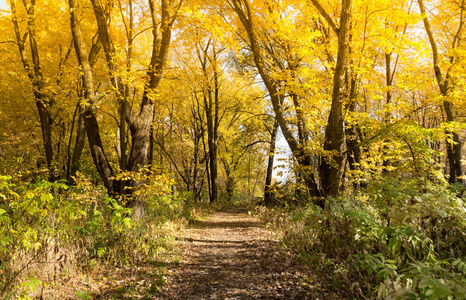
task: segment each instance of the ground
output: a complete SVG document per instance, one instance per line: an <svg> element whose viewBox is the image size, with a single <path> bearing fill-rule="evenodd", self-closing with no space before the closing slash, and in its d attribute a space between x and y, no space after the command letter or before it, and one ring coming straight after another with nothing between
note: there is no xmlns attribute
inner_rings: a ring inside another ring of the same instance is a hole
<svg viewBox="0 0 466 300"><path fill-rule="evenodd" d="M181 259L163 265L166 274L162 277L151 271L151 266L141 266L129 268L124 280L100 291L91 298L104 299L330 299L334 298L325 289L321 279L314 278L313 271L299 263L295 255L280 245L280 235L267 229L257 219L240 210L230 210L215 213L204 220L192 221L187 229L179 232L175 242L175 249L179 250ZM120 278L126 271L120 270Z"/></svg>

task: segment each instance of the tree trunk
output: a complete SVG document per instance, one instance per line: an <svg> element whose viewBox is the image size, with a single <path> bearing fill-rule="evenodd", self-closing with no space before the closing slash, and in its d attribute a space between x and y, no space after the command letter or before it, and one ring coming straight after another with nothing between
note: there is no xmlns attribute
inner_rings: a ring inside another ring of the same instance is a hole
<svg viewBox="0 0 466 300"><path fill-rule="evenodd" d="M203 144L203 148L205 155L205 167L207 175L207 179L209 195L209 201L210 201L212 193L212 189L210 171L210 167L209 160L210 162L210 157L207 150L208 149L205 142L205 138L203 134L202 139Z"/></svg>
<svg viewBox="0 0 466 300"><path fill-rule="evenodd" d="M200 62L204 77L202 89L207 127L207 138L209 153L210 194L209 192L210 203L215 202L218 196L218 139L219 117L219 95L220 89L219 76L217 68L217 56L218 54L212 40L209 40L204 48L198 45L196 48L199 61ZM208 62L211 65L213 73L212 78L209 78L210 67L208 69ZM212 48L212 57L209 56L209 49Z"/></svg>
<svg viewBox="0 0 466 300"><path fill-rule="evenodd" d="M466 186L466 180L464 170L462 166L462 141L458 132L447 130L447 134L451 137L448 137L446 142L447 148L447 153L450 169L450 174L449 181L451 184L460 183ZM448 122L455 122L456 119L454 113L453 108L453 104L448 101L444 101L444 106L447 117ZM451 141L448 140L451 139Z"/></svg>
<svg viewBox="0 0 466 300"><path fill-rule="evenodd" d="M56 157L52 135L52 120L49 109L52 104L52 98L46 94L44 90L45 86L43 79L35 33L35 27L34 2L30 3L23 1L28 17L28 33L32 62L32 69L26 53L25 41L22 39L18 23L15 1L10 0L10 7L12 15L12 20L14 27L16 41L23 66L32 84L35 101L38 112L42 135L42 140L45 152L46 160L49 173L49 180L53 182L59 178Z"/></svg>
<svg viewBox="0 0 466 300"><path fill-rule="evenodd" d="M82 79L83 77L84 98L80 105L81 107L81 116L84 120L90 148L94 163L105 185L110 194L114 192L113 181L113 171L106 157L102 143L94 106L95 98L92 72L84 39L81 32L80 23L77 17L76 12L78 5L77 0L69 0L71 30L74 42L75 49L79 64L83 72Z"/></svg>
<svg viewBox="0 0 466 300"><path fill-rule="evenodd" d="M148 153L148 149L150 137L150 130L153 117L153 109L152 105L151 105L141 111L141 112L130 124L130 128L132 143L132 145L128 163L128 170L133 171L138 171L147 164Z"/></svg>
<svg viewBox="0 0 466 300"><path fill-rule="evenodd" d="M230 201L233 199L234 191L235 186L236 182L234 178L232 173L227 173L225 184L226 196L228 201Z"/></svg>
<svg viewBox="0 0 466 300"><path fill-rule="evenodd" d="M210 197L210 202L213 203L217 199L218 193L217 176L218 178L218 168L217 153L218 147L216 133L215 135L216 129L215 131L214 117L212 113L213 104L211 92L207 94L209 95L204 97L206 109L207 133L208 137L209 157L210 181L211 190Z"/></svg>
<svg viewBox="0 0 466 300"><path fill-rule="evenodd" d="M386 103L388 106L391 102L392 98L392 91L391 91L393 80L393 74L391 70L391 53L385 53L386 71L386 85L387 89L386 96ZM384 168L383 168L382 172L386 173L388 172L388 168L391 167L392 163L390 159L386 159L384 154L383 164L382 164ZM387 125L390 121L391 117L390 109L387 106L387 111L385 115L385 122ZM385 152L389 149L385 145L384 148ZM384 141L388 143L388 140Z"/></svg>
<svg viewBox="0 0 466 300"><path fill-rule="evenodd" d="M349 51L350 28L351 20L352 0L343 0L338 39L338 52L333 85L332 102L327 129L325 136L324 149L330 153L329 157L324 158L320 170L320 174L322 182L323 191L325 196L334 196L338 194L342 178L344 163L343 151L345 139L344 132L343 101L345 97L345 76L347 76L347 70Z"/></svg>
<svg viewBox="0 0 466 300"><path fill-rule="evenodd" d="M197 112L199 108L195 104L193 100L192 107L192 115L194 135L193 163L192 164L192 188L194 199L197 202L199 199L199 190L197 182L198 182L199 170L199 165L200 145L201 137L203 133L198 123Z"/></svg>
<svg viewBox="0 0 466 300"><path fill-rule="evenodd" d="M160 23L157 19L157 14L154 0L149 0L150 11L151 11L153 41L151 59L147 73L149 78L148 82L145 84L140 111L138 115L131 113L128 118L131 135L131 148L127 168L129 171L136 172L147 165L147 161L149 157L148 152L151 139L151 130L154 119L154 100L156 96L156 91L159 86L167 60L171 37L171 29L176 16L177 9L170 8L171 0L161 0L161 18ZM134 196L128 204L133 210L135 219L140 219L145 215L144 200ZM142 183L134 180L127 184L132 187L131 191ZM159 35L159 29L161 32L161 39ZM169 13L173 13L172 17Z"/></svg>
<svg viewBox="0 0 466 300"><path fill-rule="evenodd" d="M271 134L270 145L268 159L267 171L265 184L264 197L264 201L266 205L269 205L273 203L274 196L273 194L272 187L273 167L275 152L277 132L278 130L278 121L276 120L275 119Z"/></svg>
<svg viewBox="0 0 466 300"><path fill-rule="evenodd" d="M78 102L75 113L78 112L78 125L76 131L76 139L72 157L70 157L71 161L69 165L69 168L67 176L67 181L74 184L74 179L72 179L80 168L80 162L83 150L85 145L86 131L85 123L84 123L82 107L81 102L84 94L83 83L83 78L80 74L77 90ZM100 41L100 37L98 35L96 40L91 47L88 58L90 67L92 68L96 61L102 45ZM70 133L70 144L71 142L71 137L72 133ZM74 116L73 121L74 123Z"/></svg>
<svg viewBox="0 0 466 300"><path fill-rule="evenodd" d="M360 140L361 140L358 136L357 130L355 125L347 125L345 128L345 136L347 152L346 158L347 157L350 170L354 171L361 167L360 166L362 151L360 144ZM348 112L355 112L356 107L355 103L352 99L348 106ZM365 187L365 183L358 182L354 182L353 185L354 188L357 189ZM355 93L354 96L350 98L355 100ZM352 88L352 91L356 90ZM354 84L352 81L352 85Z"/></svg>
<svg viewBox="0 0 466 300"><path fill-rule="evenodd" d="M46 156L47 165L49 172L49 181L54 182L59 178L59 174L58 174L56 157L52 137L52 122L49 110L45 103L47 103L43 96L43 95L38 87L35 87L35 91L36 105L38 109L41 128L42 134L42 138Z"/></svg>
<svg viewBox="0 0 466 300"><path fill-rule="evenodd" d="M76 174L80 167L80 163L82 152L84 148L85 144L86 129L83 117L82 108L83 107L79 106L78 111L79 116L78 117L78 123L76 140L71 163L70 170L70 175L68 180L70 181L72 177L76 176Z"/></svg>

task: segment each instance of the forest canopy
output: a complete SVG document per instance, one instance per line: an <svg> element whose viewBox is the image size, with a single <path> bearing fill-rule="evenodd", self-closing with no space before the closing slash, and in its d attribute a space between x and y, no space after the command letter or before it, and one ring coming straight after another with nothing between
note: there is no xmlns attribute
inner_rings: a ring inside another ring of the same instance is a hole
<svg viewBox="0 0 466 300"><path fill-rule="evenodd" d="M268 156L274 153L276 132L278 127L292 153L291 161L295 182L303 182L307 194L318 199L334 195L351 185L362 185L382 174L423 178L465 184L462 145L464 125L464 68L462 40L464 33L464 7L459 1L347 1L341 2L295 1L192 1L72 1L68 3L11 1L1 11L1 80L2 172L32 180L39 178L72 180L78 171L104 184L110 193L122 194L126 187L133 187L135 181L118 179L142 169L173 174L178 189L192 191L198 198L206 188L213 202L220 190L232 196L237 185L242 191L246 178L249 186L248 197L259 196L265 184Z"/></svg>

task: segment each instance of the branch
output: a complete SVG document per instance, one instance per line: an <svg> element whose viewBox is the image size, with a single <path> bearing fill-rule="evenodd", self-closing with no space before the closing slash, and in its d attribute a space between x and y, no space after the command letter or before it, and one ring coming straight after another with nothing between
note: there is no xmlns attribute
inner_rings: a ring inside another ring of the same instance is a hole
<svg viewBox="0 0 466 300"><path fill-rule="evenodd" d="M187 180L180 170L179 170L178 166L172 157L165 148L160 142L154 139L153 140L160 148L170 160L173 164L177 172L188 187L189 187L189 184Z"/></svg>
<svg viewBox="0 0 466 300"><path fill-rule="evenodd" d="M249 144L244 146L243 148L248 148L260 143L266 143L270 144L270 141L258 140L259 141L255 141Z"/></svg>
<svg viewBox="0 0 466 300"><path fill-rule="evenodd" d="M322 16L329 24L329 25L338 37L339 33L339 27L338 29L335 23L328 13L325 10L318 1L319 0L311 0L311 1Z"/></svg>
<svg viewBox="0 0 466 300"><path fill-rule="evenodd" d="M0 44L4 44L11 43L17 45L17 42L13 41L0 41Z"/></svg>
<svg viewBox="0 0 466 300"><path fill-rule="evenodd" d="M136 38L136 37L148 30L150 30L154 28L154 26L153 26L146 28L142 30L135 34L132 38L133 42Z"/></svg>

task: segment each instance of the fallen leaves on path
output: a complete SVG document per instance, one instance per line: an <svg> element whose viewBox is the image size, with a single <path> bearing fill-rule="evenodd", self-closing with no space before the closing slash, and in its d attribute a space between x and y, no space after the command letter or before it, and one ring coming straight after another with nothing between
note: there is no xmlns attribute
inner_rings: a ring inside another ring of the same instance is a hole
<svg viewBox="0 0 466 300"><path fill-rule="evenodd" d="M192 222L191 226L177 237L177 246L184 249L182 259L170 268L165 282L154 299L327 299L331 299L330 295L322 290L317 281L310 277L310 270L296 263L296 258L294 254L280 247L277 235L263 227L257 219L239 211L216 212L208 220Z"/></svg>

